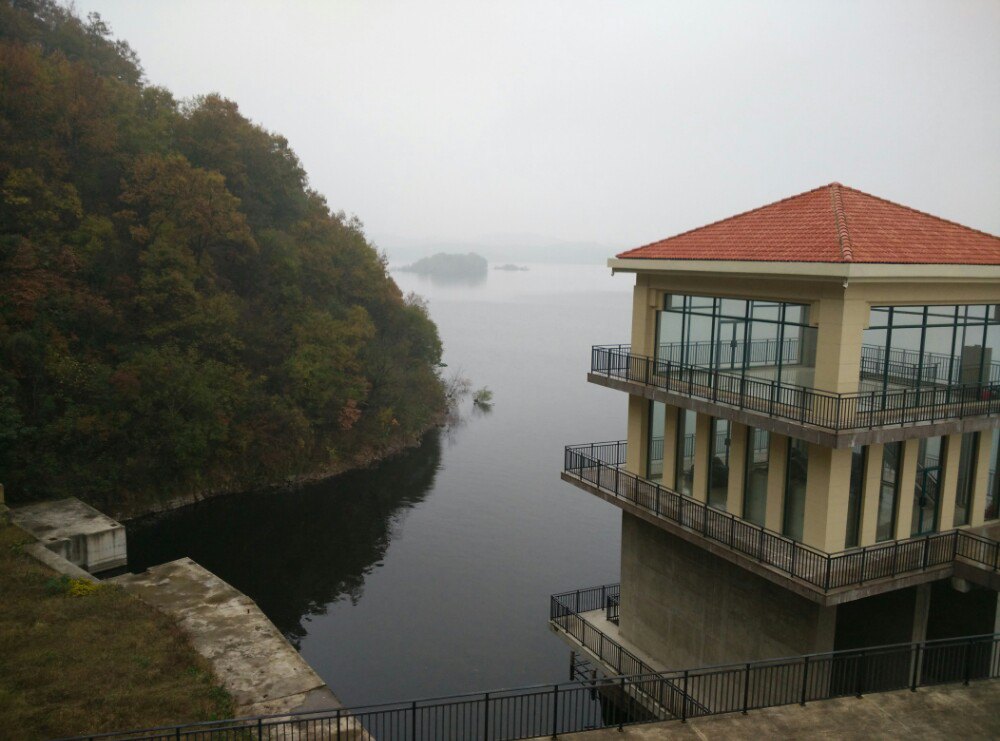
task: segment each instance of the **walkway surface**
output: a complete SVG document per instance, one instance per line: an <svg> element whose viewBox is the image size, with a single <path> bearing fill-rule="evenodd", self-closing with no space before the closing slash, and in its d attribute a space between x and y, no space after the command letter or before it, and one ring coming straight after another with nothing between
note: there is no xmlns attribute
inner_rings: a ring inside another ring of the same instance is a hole
<svg viewBox="0 0 1000 741"><path fill-rule="evenodd" d="M795 705L752 711L746 715L739 713L693 719L683 723L677 721L625 727L623 731L605 729L561 736L568 741L632 741L659 739L675 740L690 739L708 740L717 739L836 739L867 741L875 739L971 740L1000 738L1000 680L976 681L967 687L960 685L921 688L915 693L908 690L812 702L803 707Z"/></svg>
<svg viewBox="0 0 1000 741"><path fill-rule="evenodd" d="M176 620L196 650L210 662L221 684L233 697L238 715L261 715L337 708L341 705L330 689L251 599L189 558L185 558L153 567L142 573L125 575L111 580Z"/></svg>

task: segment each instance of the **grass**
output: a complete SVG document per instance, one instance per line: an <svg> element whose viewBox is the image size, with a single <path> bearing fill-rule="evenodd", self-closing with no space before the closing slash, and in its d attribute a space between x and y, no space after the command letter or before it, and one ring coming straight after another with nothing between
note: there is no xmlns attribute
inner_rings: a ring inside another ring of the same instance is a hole
<svg viewBox="0 0 1000 741"><path fill-rule="evenodd" d="M25 739L45 738L228 717L234 712L231 698L217 684L207 663L191 647L182 633L170 619L115 586L101 584L95 590L86 583L58 576L21 551L32 538L14 526L0 524L0 738Z"/></svg>

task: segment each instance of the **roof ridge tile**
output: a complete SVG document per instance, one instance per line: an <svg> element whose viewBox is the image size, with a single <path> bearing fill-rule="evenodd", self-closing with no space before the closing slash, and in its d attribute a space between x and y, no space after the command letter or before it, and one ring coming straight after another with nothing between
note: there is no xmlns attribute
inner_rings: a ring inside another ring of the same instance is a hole
<svg viewBox="0 0 1000 741"><path fill-rule="evenodd" d="M836 229L842 257L845 262L853 262L853 249L847 224L846 215L843 204L840 191L841 186L839 182L834 182L829 186L831 193Z"/></svg>

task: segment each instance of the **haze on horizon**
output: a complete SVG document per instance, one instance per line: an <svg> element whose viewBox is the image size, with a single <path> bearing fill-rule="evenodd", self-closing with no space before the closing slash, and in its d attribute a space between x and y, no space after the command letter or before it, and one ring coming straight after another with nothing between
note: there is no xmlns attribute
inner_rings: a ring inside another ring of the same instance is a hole
<svg viewBox="0 0 1000 741"><path fill-rule="evenodd" d="M79 15L96 12L137 51L150 83L166 86L180 99L215 91L236 101L245 115L288 139L309 173L311 186L326 196L332 208L359 215L370 238L394 256L459 245L527 248L566 244L565 250L617 252L836 180L866 191L997 235L1000 227L1000 2L973 0L701 2L263 2L259 0L178 0L153 4L118 0L76 0Z"/></svg>

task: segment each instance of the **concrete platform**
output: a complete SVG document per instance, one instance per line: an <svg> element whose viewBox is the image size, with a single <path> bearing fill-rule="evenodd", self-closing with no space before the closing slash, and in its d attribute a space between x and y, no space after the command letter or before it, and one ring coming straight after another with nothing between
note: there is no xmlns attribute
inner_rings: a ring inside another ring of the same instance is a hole
<svg viewBox="0 0 1000 741"><path fill-rule="evenodd" d="M210 662L223 687L233 696L238 716L326 710L342 707L335 695L250 598L189 558L185 558L151 568L142 574L128 574L111 579L144 601L176 619L196 650Z"/></svg>
<svg viewBox="0 0 1000 741"><path fill-rule="evenodd" d="M125 566L127 562L126 532L124 526L76 498L68 498L60 500L48 501L11 509L10 516L13 523L33 536L48 549L90 573L97 573Z"/></svg>
<svg viewBox="0 0 1000 741"><path fill-rule="evenodd" d="M673 721L625 727L623 731L606 729L559 736L567 741L634 741L658 739L672 740L749 739L840 739L862 741L911 738L925 741L962 739L966 741L1000 738L1000 680L984 680L965 686L957 685L923 688L914 693L907 690L814 702L805 706L793 705L762 710L692 719L684 723Z"/></svg>

